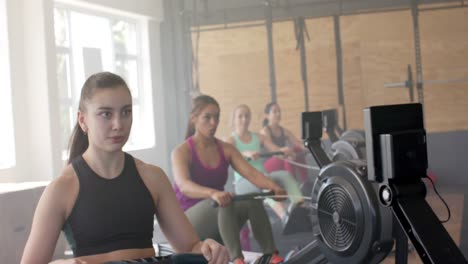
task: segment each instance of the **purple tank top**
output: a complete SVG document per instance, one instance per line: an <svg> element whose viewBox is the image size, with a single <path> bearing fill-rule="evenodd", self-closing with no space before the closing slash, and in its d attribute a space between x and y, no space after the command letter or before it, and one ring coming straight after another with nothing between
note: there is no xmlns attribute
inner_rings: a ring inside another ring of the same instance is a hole
<svg viewBox="0 0 468 264"><path fill-rule="evenodd" d="M221 143L220 144L216 138L216 142L218 149L219 157L220 159L216 167L209 167L203 163L200 159L196 150L194 144L192 137L191 137L186 140L188 144L191 151L191 165L189 169L190 175L191 180L197 184L222 191L223 190L228 178L228 171L229 163L225 158ZM180 190L178 186L174 182L174 188L176 195L178 201L181 207L184 211L188 209L197 203L202 200L188 197L183 194Z"/></svg>

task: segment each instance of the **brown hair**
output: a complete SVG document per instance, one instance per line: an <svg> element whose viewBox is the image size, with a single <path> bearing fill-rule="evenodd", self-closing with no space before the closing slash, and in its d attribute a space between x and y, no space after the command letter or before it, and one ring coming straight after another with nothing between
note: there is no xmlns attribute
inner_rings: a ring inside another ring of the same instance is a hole
<svg viewBox="0 0 468 264"><path fill-rule="evenodd" d="M271 110L271 108L274 106L279 104L276 102L271 102L267 104L266 105L264 111L265 114L269 114ZM264 118L263 123L262 121L263 127L264 127L268 125L268 119L266 118Z"/></svg>
<svg viewBox="0 0 468 264"><path fill-rule="evenodd" d="M203 109L208 105L214 105L218 107L218 109L220 108L218 102L212 97L208 95L199 95L192 100L192 107L190 119L189 119L187 127L185 139L186 139L194 135L195 131L195 127L192 121L192 118L198 116Z"/></svg>
<svg viewBox="0 0 468 264"><path fill-rule="evenodd" d="M124 79L118 75L110 72L101 72L92 75L87 79L83 85L81 92L79 104L79 111L84 113L86 109L85 104L88 101L92 99L97 89L113 89L119 87L123 87L131 94L129 89ZM81 155L85 152L89 145L88 137L83 131L80 126L77 119L76 124L72 132L69 142L69 154L68 163L72 163L72 160Z"/></svg>

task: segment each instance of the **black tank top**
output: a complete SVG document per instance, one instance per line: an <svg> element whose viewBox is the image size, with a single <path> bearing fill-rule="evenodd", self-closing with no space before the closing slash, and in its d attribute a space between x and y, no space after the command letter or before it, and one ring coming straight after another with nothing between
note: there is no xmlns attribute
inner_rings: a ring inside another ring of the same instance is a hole
<svg viewBox="0 0 468 264"><path fill-rule="evenodd" d="M155 208L152 196L139 175L133 157L125 152L125 162L123 172L114 179L106 179L99 176L92 170L80 155L71 163L79 179L79 192L73 208L64 226L63 230L75 257L105 253L121 249L144 248L152 248L153 224Z"/></svg>
<svg viewBox="0 0 468 264"><path fill-rule="evenodd" d="M280 147L283 147L287 146L287 140L286 136L282 127L280 127L280 129L281 133L279 137L275 137L275 136L272 130L268 125L267 127L269 130L270 136L273 143Z"/></svg>

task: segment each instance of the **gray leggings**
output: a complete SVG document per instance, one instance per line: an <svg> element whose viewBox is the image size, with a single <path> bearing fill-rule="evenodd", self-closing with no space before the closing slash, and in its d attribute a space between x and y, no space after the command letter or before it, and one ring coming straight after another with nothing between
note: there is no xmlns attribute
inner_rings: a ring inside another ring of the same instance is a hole
<svg viewBox="0 0 468 264"><path fill-rule="evenodd" d="M202 201L185 211L186 215L201 239L211 238L225 245L229 253L232 260L243 256L242 253L239 234L242 227L248 219L250 221L254 237L261 248L264 254L271 254L277 252L276 246L274 242L270 223L267 215L261 200L252 200L238 201L231 203L228 207L220 208L212 208L210 198Z"/></svg>

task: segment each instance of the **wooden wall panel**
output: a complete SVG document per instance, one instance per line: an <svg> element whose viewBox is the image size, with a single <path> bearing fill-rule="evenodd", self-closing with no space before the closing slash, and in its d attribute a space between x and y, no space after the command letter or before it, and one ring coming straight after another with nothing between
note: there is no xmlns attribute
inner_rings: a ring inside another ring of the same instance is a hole
<svg viewBox="0 0 468 264"><path fill-rule="evenodd" d="M348 129L363 129L362 108L373 105L392 104L409 102L409 91L404 88L385 88L383 84L406 81L407 75L407 65L411 63L414 73L416 68L414 46L412 19L410 11L398 11L394 12L344 16L340 18L343 59L343 77L346 112ZM228 114L236 103L247 103L253 108L253 130L259 130L264 106L270 99L268 56L266 30L264 26L253 28L242 28L201 33L200 42L200 77L201 91L215 96L222 105L222 121L218 135L226 135L228 130L226 126ZM468 8L453 9L422 12L420 16L423 72L424 80L468 78ZM335 43L333 18L308 19L306 22L311 41L306 41L310 110L323 110L338 107ZM300 114L305 108L303 85L300 70L300 53L296 48L293 21L274 23L273 27L278 101L283 109L283 124L297 135L300 135ZM426 122L428 132L468 129L468 83L440 85L426 85L424 94Z"/></svg>
<svg viewBox="0 0 468 264"><path fill-rule="evenodd" d="M300 116L305 108L305 102L303 88L303 84L301 78L300 51L296 49L296 41L294 31L294 24L291 20L287 22L275 23L273 25L273 39L275 55L275 63L277 88L277 99L282 111L282 119L281 124L299 136L298 132L300 128Z"/></svg>
<svg viewBox="0 0 468 264"><path fill-rule="evenodd" d="M252 123L251 127L256 131L260 129L260 122L263 117L263 109L265 104L270 100L270 96L266 34L266 28L258 27L229 29L229 30L208 31L200 33L199 52L199 65L200 89L202 93L214 96L218 101L221 107L221 118L217 136L223 138L230 134L229 122L232 110L236 105L244 103L250 106L252 110Z"/></svg>
<svg viewBox="0 0 468 264"><path fill-rule="evenodd" d="M347 110L348 128L363 129L363 118L362 109L368 106L377 105L403 103L409 102L408 90L401 88L385 88L383 84L393 82L400 82L406 79L406 67L414 58L412 46L411 16L409 12L393 12L389 13L370 14L355 16L343 17L341 22L344 63L343 67L346 110Z"/></svg>
<svg viewBox="0 0 468 264"><path fill-rule="evenodd" d="M425 80L460 79L463 78L468 79L468 8L458 9L441 10L424 12L420 15L423 71L423 76ZM463 83L452 83L432 85L426 84L424 88L425 104L426 127L430 131L444 131L468 129L468 82Z"/></svg>
<svg viewBox="0 0 468 264"><path fill-rule="evenodd" d="M311 40L306 42L307 50L308 77L309 83L309 100L310 110L316 111L333 108L337 108L338 104L338 96L336 70L336 54L334 28L333 18L321 18L321 19L307 20L307 26Z"/></svg>
<svg viewBox="0 0 468 264"><path fill-rule="evenodd" d="M363 109L365 105L365 100L363 90L361 89L362 85L361 52L360 36L358 34L361 24L359 17L353 16L346 16L340 18L341 35L342 45L343 71L343 81L345 105L346 109L347 127L349 129L362 129L363 117L361 109ZM343 127L343 123L341 122L341 127ZM341 116L341 120L343 120L342 114Z"/></svg>

